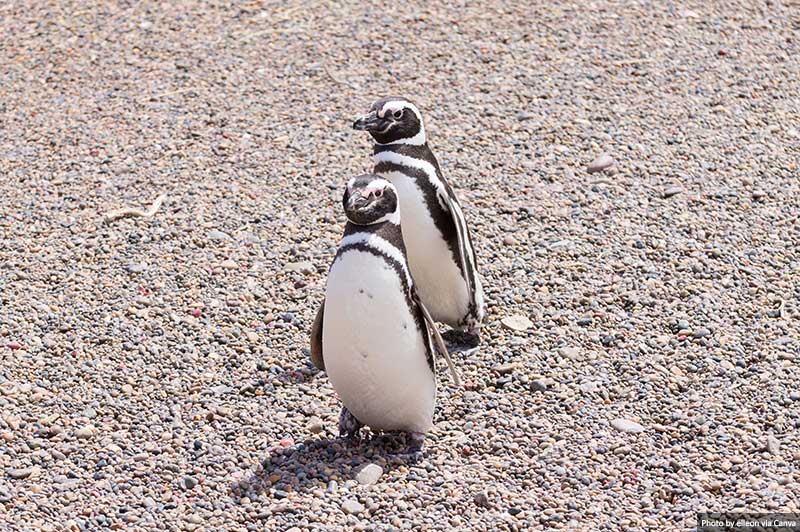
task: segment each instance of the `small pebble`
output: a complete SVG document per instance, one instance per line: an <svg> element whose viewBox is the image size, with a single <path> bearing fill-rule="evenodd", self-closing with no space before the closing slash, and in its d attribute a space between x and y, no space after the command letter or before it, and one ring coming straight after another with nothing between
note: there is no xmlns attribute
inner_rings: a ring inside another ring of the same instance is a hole
<svg viewBox="0 0 800 532"><path fill-rule="evenodd" d="M6 470L7 475L13 479L18 480L25 479L32 475L34 471L34 467L27 467L23 468L10 468Z"/></svg>
<svg viewBox="0 0 800 532"><path fill-rule="evenodd" d="M368 464L362 468L355 477L358 483L362 485L368 485L377 483L383 473L383 468L376 464Z"/></svg>
<svg viewBox="0 0 800 532"><path fill-rule="evenodd" d="M502 318L501 322L504 327L510 330L517 331L524 331L532 327L533 323L526 317L521 315L513 315Z"/></svg>
<svg viewBox="0 0 800 532"><path fill-rule="evenodd" d="M324 425L321 419L317 417L313 417L309 419L306 427L309 432L313 434L318 434L324 431Z"/></svg>
<svg viewBox="0 0 800 532"><path fill-rule="evenodd" d="M602 171L608 168L613 166L615 163L614 159L610 156L606 154L602 154L591 162L587 167L587 171L590 173L594 173Z"/></svg>
<svg viewBox="0 0 800 532"><path fill-rule="evenodd" d="M547 384L542 380L537 379L530 382L530 390L533 392L543 392L547 390Z"/></svg>
<svg viewBox="0 0 800 532"><path fill-rule="evenodd" d="M181 478L180 483L181 488L187 491L193 489L198 483L197 479L191 476L185 476Z"/></svg>
<svg viewBox="0 0 800 532"><path fill-rule="evenodd" d="M511 362L513 363L504 364L492 367L493 371L494 371L500 375L505 375L511 373L519 367L519 363Z"/></svg>
<svg viewBox="0 0 800 532"><path fill-rule="evenodd" d="M780 454L780 443L778 439L773 436L769 436L767 439L767 446L766 444L767 449L770 454L776 455Z"/></svg>
<svg viewBox="0 0 800 532"><path fill-rule="evenodd" d="M231 236L224 232L217 230L211 230L207 233L207 237L209 240L220 241L225 241L232 240Z"/></svg>
<svg viewBox="0 0 800 532"><path fill-rule="evenodd" d="M348 514L354 515L359 514L365 511L365 506L356 500L352 498L348 498L341 503L341 507L342 511Z"/></svg>
<svg viewBox="0 0 800 532"><path fill-rule="evenodd" d="M482 491L477 493L473 496L473 501L476 506L483 508L490 508L489 500L486 492Z"/></svg>
<svg viewBox="0 0 800 532"><path fill-rule="evenodd" d="M86 439L90 438L95 435L95 430L94 426L90 425L85 426L80 428L75 431L75 436L79 439Z"/></svg>
<svg viewBox="0 0 800 532"><path fill-rule="evenodd" d="M631 420L623 418L616 418L610 422L612 427L619 431L629 433L639 433L645 430L643 426Z"/></svg>
<svg viewBox="0 0 800 532"><path fill-rule="evenodd" d="M578 348L572 347L562 347L558 349L558 354L562 357L566 359L573 360L579 360L581 352Z"/></svg>
<svg viewBox="0 0 800 532"><path fill-rule="evenodd" d="M313 263L309 261L302 261L298 262L291 262L286 264L285 270L290 271L309 271L309 272L314 270Z"/></svg>

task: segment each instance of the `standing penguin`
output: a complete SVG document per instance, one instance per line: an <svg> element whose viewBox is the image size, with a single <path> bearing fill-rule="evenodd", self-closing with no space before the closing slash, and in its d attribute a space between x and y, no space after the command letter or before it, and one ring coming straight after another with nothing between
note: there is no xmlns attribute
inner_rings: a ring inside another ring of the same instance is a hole
<svg viewBox="0 0 800 532"><path fill-rule="evenodd" d="M405 98L387 97L375 101L368 114L357 119L353 125L354 129L368 131L374 139L374 172L392 183L397 188L404 225L404 240L408 253L409 264L421 298L435 320L445 323L456 329L467 333L469 343L477 345L484 312L483 294L470 233L457 197L443 176L437 160L428 145L422 116L417 107Z"/></svg>
<svg viewBox="0 0 800 532"><path fill-rule="evenodd" d="M435 326L419 300L407 262L396 189L391 183L376 175L362 175L349 181L342 201L348 222L328 275L324 302L312 331L312 353L318 366L324 368L344 406L338 423L341 436L356 437L363 424L378 430L411 432L412 450L419 450L432 424L436 392L434 365L434 345L430 326L438 336ZM436 346L444 348L439 336Z"/></svg>

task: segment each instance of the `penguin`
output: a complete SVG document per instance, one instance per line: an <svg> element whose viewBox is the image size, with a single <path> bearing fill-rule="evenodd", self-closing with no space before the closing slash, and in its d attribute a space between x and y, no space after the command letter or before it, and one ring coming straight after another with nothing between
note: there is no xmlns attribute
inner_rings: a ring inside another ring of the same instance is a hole
<svg viewBox="0 0 800 532"><path fill-rule="evenodd" d="M324 301L312 328L311 351L316 364L325 370L343 405L339 421L339 436L358 439L360 429L365 425L376 431L404 432L410 435L410 447L413 452L421 451L425 435L432 427L436 394L435 353L437 349L446 357L447 352L430 315L420 301L408 264L401 226L397 190L390 182L376 175L367 174L349 179L342 201L347 220L343 236L328 274Z"/></svg>
<svg viewBox="0 0 800 532"><path fill-rule="evenodd" d="M368 113L355 120L352 128L369 132L374 140L374 173L384 178L395 186L400 200L400 209L404 222L404 238L410 266L420 297L434 319L464 333L462 339L475 347L480 341L479 331L485 313L482 287L477 268L476 257L469 229L457 197L443 175L437 160L429 146L422 116L418 108L407 99L400 97L384 97L375 102Z"/></svg>

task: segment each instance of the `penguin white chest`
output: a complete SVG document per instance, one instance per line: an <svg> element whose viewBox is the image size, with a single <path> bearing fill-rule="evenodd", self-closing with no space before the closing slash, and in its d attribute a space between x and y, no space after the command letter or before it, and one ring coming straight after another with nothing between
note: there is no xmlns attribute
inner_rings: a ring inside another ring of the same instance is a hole
<svg viewBox="0 0 800 532"><path fill-rule="evenodd" d="M400 199L400 210L403 221L403 237L412 274L420 297L434 319L452 326L457 326L467 311L470 300L466 282L448 244L437 227L428 208L422 191L414 180L402 172L394 171L380 174L391 181L396 188Z"/></svg>
<svg viewBox="0 0 800 532"><path fill-rule="evenodd" d="M426 338L419 329L406 301L404 289L397 272L383 258L365 251L351 249L339 256L331 268L327 282L323 330L323 350L327 374L343 403L358 420L375 429L426 432L431 428L435 401L435 376L427 362Z"/></svg>

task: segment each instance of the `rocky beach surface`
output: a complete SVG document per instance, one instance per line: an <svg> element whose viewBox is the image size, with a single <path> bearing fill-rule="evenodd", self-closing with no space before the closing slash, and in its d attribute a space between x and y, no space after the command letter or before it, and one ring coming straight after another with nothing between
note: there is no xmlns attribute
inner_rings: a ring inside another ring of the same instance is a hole
<svg viewBox="0 0 800 532"><path fill-rule="evenodd" d="M800 7L790 2L631 2L395 3L390 10L360 3L237 2L89 3L24 0L0 3L0 528L4 530L304 531L309 530L690 530L698 511L800 511L800 456ZM471 223L489 309L480 350L454 356L465 384L457 390L442 370L436 424L423 459L414 464L397 456L395 443L381 436L352 445L335 437L340 405L326 377L309 363L308 337L344 220L340 202L344 181L371 168L371 141L349 125L375 98L387 94L407 95L422 109L432 146Z"/></svg>

